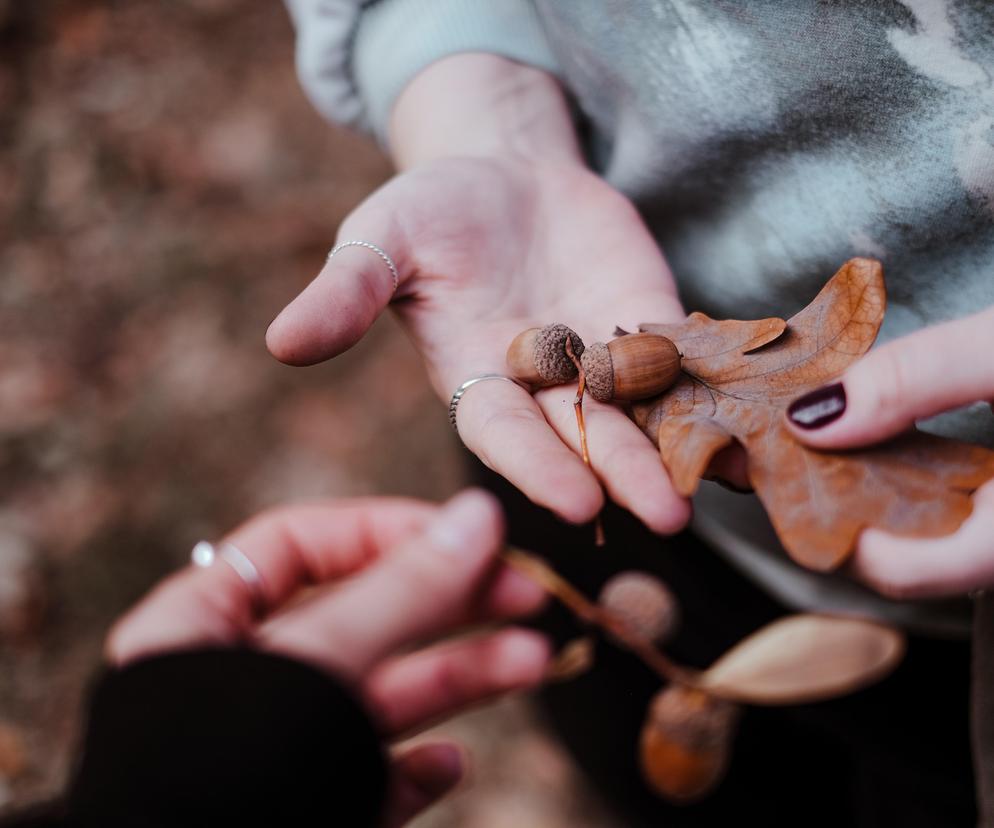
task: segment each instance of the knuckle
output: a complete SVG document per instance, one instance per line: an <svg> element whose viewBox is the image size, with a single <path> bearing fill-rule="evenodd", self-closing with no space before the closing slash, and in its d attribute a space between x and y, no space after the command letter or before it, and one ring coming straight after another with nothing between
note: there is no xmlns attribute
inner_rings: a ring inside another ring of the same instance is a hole
<svg viewBox="0 0 994 828"><path fill-rule="evenodd" d="M885 576L887 577L878 577L872 584L877 592L884 597L896 601L902 601L907 600L913 597L913 591L911 586L898 577Z"/></svg>
<svg viewBox="0 0 994 828"><path fill-rule="evenodd" d="M908 405L914 387L915 369L912 364L914 360L909 350L901 347L890 347L881 350L872 374L874 390L872 413L891 414L904 408Z"/></svg>
<svg viewBox="0 0 994 828"><path fill-rule="evenodd" d="M488 413L466 436L467 443L482 461L491 468L495 468L499 462L495 454L514 445L513 433L522 428L530 426L540 419L536 413L525 407L510 407Z"/></svg>
<svg viewBox="0 0 994 828"><path fill-rule="evenodd" d="M215 640L233 643L240 639L244 631L251 627L251 616L250 603L246 594L247 586L235 575L234 578L218 579L212 584L206 583L207 579L195 578L190 586L193 605L203 608L205 619L209 620Z"/></svg>
<svg viewBox="0 0 994 828"><path fill-rule="evenodd" d="M433 683L437 694L444 699L454 702L458 702L473 694L479 678L475 670L469 669L463 658L454 655L449 657L440 659L436 667Z"/></svg>
<svg viewBox="0 0 994 828"><path fill-rule="evenodd" d="M431 546L420 546L415 549L411 549L397 561L400 579L410 594L422 596L423 599L435 599L455 591L461 587L461 583L451 564Z"/></svg>
<svg viewBox="0 0 994 828"><path fill-rule="evenodd" d="M864 554L863 571L863 581L880 595L891 600L898 601L910 600L916 596L918 584L900 567L891 567L882 565L878 562L871 559L867 561Z"/></svg>

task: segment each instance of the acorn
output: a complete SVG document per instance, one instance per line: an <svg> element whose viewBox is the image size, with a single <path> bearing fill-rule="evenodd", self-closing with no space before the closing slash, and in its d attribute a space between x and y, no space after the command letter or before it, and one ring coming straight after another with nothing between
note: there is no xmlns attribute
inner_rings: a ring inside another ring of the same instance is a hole
<svg viewBox="0 0 994 828"><path fill-rule="evenodd" d="M564 349L568 338L571 343L577 359L584 353L584 345L580 336L564 324L551 324L540 328L530 328L517 335L507 350L506 360L513 377L536 388L562 384L577 378L578 372L576 365Z"/></svg>
<svg viewBox="0 0 994 828"><path fill-rule="evenodd" d="M647 783L661 796L678 803L689 803L702 798L713 790L721 780L727 768L734 731L741 709L733 703L716 698L701 690L672 684L654 697L642 730L640 748L641 768Z"/></svg>
<svg viewBox="0 0 994 828"><path fill-rule="evenodd" d="M584 350L581 361L586 377L586 388L596 400L603 402L614 400L634 401L656 396L670 387L678 379L681 368L681 356L673 342L666 337L647 333L634 333L617 338L606 344L597 342Z"/></svg>
<svg viewBox="0 0 994 828"><path fill-rule="evenodd" d="M658 645L662 644L672 636L678 626L680 613L678 601L670 589L659 579L645 572L625 571L612 576L602 587L599 598L599 604L644 638Z"/></svg>

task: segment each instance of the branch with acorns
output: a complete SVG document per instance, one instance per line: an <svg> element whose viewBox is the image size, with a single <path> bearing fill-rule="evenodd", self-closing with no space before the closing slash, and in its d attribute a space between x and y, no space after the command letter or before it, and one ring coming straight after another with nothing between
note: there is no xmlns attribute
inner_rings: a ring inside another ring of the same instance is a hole
<svg viewBox="0 0 994 828"><path fill-rule="evenodd" d="M890 627L857 618L811 614L790 615L759 630L728 651L706 670L700 671L677 664L659 648L672 637L678 625L679 605L671 590L653 575L632 571L618 573L603 586L598 602L591 601L539 558L511 548L502 555L506 563L528 576L567 607L582 624L595 628L639 658L667 684L650 702L640 740L640 763L646 782L660 795L679 804L700 800L719 784L727 768L736 726L743 705L786 705L810 703L846 695L886 676L901 661L905 645L903 635ZM593 666L593 648L587 636L568 644L556 660L551 678L567 681Z"/></svg>
<svg viewBox="0 0 994 828"><path fill-rule="evenodd" d="M639 334L619 330L615 340L586 347L576 332L561 324L529 329L513 339L506 357L511 374L536 389L578 380L575 408L583 460L590 466L582 407L587 391L600 402L631 402L630 416L656 446L677 494L691 497L717 454L735 443L745 452L747 478L767 512L785 550L798 563L817 572L838 569L852 553L864 528L872 527L906 537L936 537L955 532L972 511L974 491L994 476L994 451L914 430L881 444L842 452L811 449L794 438L783 419L792 400L837 379L870 348L882 324L887 299L882 266L872 258L847 260L808 306L789 319L716 320L695 312L679 323L641 325ZM592 603L539 560L510 552L507 560L536 579L584 621L599 628L636 655L669 684L651 703L641 741L642 765L650 785L667 797L682 802L703 796L722 777L740 704L773 705L807 703L849 693L886 674L900 661L904 640L898 631L865 620L800 614L782 619L752 635L703 672L673 663L658 647L660 636L645 626L648 618L675 617L675 602L665 587L643 574L624 573L609 584L599 603ZM581 642L563 652L558 666L567 674L589 663L590 648Z"/></svg>

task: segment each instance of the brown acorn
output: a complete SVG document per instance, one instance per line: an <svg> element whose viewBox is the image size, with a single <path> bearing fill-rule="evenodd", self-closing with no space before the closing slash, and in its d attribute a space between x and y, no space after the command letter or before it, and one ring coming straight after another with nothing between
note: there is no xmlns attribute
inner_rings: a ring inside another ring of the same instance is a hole
<svg viewBox="0 0 994 828"><path fill-rule="evenodd" d="M654 697L642 730L640 748L642 772L648 784L664 798L679 803L688 803L700 799L712 791L720 781L727 767L734 730L740 711L737 705L714 697L701 690L672 684Z"/></svg>
<svg viewBox="0 0 994 828"><path fill-rule="evenodd" d="M539 388L566 383L576 378L578 374L576 365L564 349L568 338L571 342L574 353L579 358L585 350L582 340L571 328L561 324L551 324L540 328L529 328L514 338L507 351L506 360L513 377L534 387Z"/></svg>
<svg viewBox="0 0 994 828"><path fill-rule="evenodd" d="M678 379L681 367L680 353L672 341L663 336L646 333L634 333L617 338L606 344L596 343L586 348L581 359L586 378L587 391L598 401L622 400L631 401L645 399L662 393Z"/></svg>
<svg viewBox="0 0 994 828"><path fill-rule="evenodd" d="M630 628L646 639L658 645L664 643L676 630L679 620L679 605L671 590L661 581L648 573L636 571L624 571L613 576L602 587L599 598L599 604L625 623Z"/></svg>

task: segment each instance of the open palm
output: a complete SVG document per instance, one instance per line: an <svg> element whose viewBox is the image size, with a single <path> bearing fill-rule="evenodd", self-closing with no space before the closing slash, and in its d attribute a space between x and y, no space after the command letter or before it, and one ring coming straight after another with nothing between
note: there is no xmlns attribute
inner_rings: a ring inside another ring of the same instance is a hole
<svg viewBox="0 0 994 828"><path fill-rule="evenodd" d="M343 249L273 323L266 339L275 357L292 364L310 364L338 354L356 342L391 300L425 360L435 389L444 401L465 380L486 373L508 373L504 353L515 335L526 328L561 321L589 342L608 340L617 324L627 328L645 320L679 320L684 316L667 265L630 201L579 165L465 158L443 160L397 176L360 205L342 224L338 240L367 240L386 250L396 262L402 280L395 295L389 271L375 254L358 246ZM574 388L562 386L531 395L509 382L483 382L469 390L458 408L459 435L474 453L536 502L577 523L591 519L602 504L601 486L576 454L578 438L572 407ZM690 506L674 493L654 448L619 409L589 401L586 405L592 464L610 496L659 532L674 531L687 521Z"/></svg>

